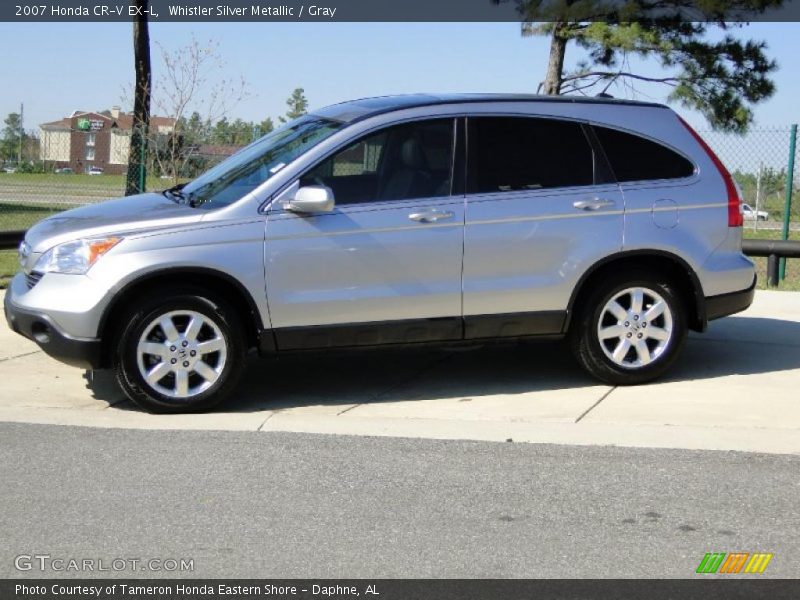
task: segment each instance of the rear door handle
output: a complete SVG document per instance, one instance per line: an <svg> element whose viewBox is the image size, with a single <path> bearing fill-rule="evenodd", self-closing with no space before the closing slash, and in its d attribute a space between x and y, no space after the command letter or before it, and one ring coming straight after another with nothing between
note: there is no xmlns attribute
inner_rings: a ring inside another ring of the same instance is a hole
<svg viewBox="0 0 800 600"><path fill-rule="evenodd" d="M451 219L454 217L454 212L450 211L442 211L434 209L429 209L409 214L408 218L415 221L425 223L438 222L436 221Z"/></svg>
<svg viewBox="0 0 800 600"><path fill-rule="evenodd" d="M586 211L593 211L609 207L614 206L615 202L611 200L599 198L594 198L590 199L587 199L574 202L573 206L578 209Z"/></svg>

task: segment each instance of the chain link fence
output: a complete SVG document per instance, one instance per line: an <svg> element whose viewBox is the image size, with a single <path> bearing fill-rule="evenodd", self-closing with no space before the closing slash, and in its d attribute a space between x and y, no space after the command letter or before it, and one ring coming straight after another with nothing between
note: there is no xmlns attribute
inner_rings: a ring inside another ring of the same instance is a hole
<svg viewBox="0 0 800 600"><path fill-rule="evenodd" d="M41 127L37 136L30 135L26 140L26 152L0 163L0 232L25 230L41 219L64 210L125 195L131 132L105 128L96 130L75 128L58 124ZM212 143L189 143L177 139L168 131L155 130L148 134L143 173L137 174L136 181L143 184L146 191L160 190L190 179L228 157L251 140L216 140ZM256 137L261 133L254 130L251 136Z"/></svg>
<svg viewBox="0 0 800 600"><path fill-rule="evenodd" d="M27 156L21 160L5 161L0 168L0 231L24 230L39 220L56 212L124 195L131 131L93 131L62 127L42 127L35 142L29 142ZM790 126L754 129L742 136L711 131L699 132L730 170L742 190L746 202L753 212L747 215L746 226L748 230L780 229L784 216L790 136ZM144 182L146 190L158 190L192 178L225 158L240 148L243 143L218 143L174 144L169 136L157 133L149 136L145 163L146 175ZM800 227L800 201L794 201L791 210L792 231ZM800 181L800 164L794 174L794 189Z"/></svg>
<svg viewBox="0 0 800 600"><path fill-rule="evenodd" d="M0 234L25 230L41 219L64 210L124 195L131 132L105 128L94 130L90 121L78 128L62 123L41 126L38 137L30 136L18 159L0 164ZM789 163L791 126L770 128L756 128L742 136L711 131L699 132L733 174L750 209L745 218L745 237L776 239L783 237ZM229 140L216 137L212 143L191 143L175 137L170 131L151 127L145 158L145 172L139 174L146 190L159 190L190 179L219 162L261 134L256 130ZM787 234L790 239L800 239L800 197L791 202ZM800 288L800 260L782 264L781 271ZM16 265L10 251L0 251L0 262L7 261L7 271ZM362 155L352 157L353 165L366 163L371 148L361 148ZM766 261L758 258L759 280L765 281ZM793 171L792 192L797 190L800 178L799 166Z"/></svg>
<svg viewBox="0 0 800 600"><path fill-rule="evenodd" d="M742 192L745 202L753 211L746 214L745 227L745 236L756 230L781 230L784 218L791 139L791 126L755 129L742 136L711 131L698 131L732 173ZM789 215L792 231L800 230L800 200L794 197ZM794 196L800 182L800 165L795 147L795 165L792 189Z"/></svg>

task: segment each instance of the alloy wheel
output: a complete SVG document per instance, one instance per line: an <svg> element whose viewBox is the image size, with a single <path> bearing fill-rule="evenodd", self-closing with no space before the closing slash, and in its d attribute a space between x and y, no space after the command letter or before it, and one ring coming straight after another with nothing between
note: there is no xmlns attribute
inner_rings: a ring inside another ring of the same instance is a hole
<svg viewBox="0 0 800 600"><path fill-rule="evenodd" d="M208 316L194 310L179 310L166 313L154 319L144 328L137 345L137 362L140 374L147 384L160 394L177 399L189 398L205 391L220 379L227 357L227 344L219 326Z"/></svg>
<svg viewBox="0 0 800 600"><path fill-rule="evenodd" d="M600 345L606 357L619 367L627 369L635 369L647 366L662 356L671 343L673 336L673 316L670 306L662 296L653 290L643 287L631 287L617 293L603 306L597 326L597 334Z"/></svg>

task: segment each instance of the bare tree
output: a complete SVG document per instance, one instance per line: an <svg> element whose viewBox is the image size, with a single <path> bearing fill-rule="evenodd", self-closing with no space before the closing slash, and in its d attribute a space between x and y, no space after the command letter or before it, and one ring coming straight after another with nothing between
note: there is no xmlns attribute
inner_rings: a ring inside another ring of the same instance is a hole
<svg viewBox="0 0 800 600"><path fill-rule="evenodd" d="M135 72L133 126L129 150L125 195L129 195L144 192L145 166L143 159L146 149L150 112L151 88L151 70L149 36L147 12L149 0L133 0L133 5L139 8L133 24L133 33Z"/></svg>
<svg viewBox="0 0 800 600"><path fill-rule="evenodd" d="M191 139L191 133L197 125L188 126L190 120L199 121L207 128L227 114L235 106L249 96L244 77L230 78L224 76L225 65L220 56L218 43L212 40L202 44L193 37L190 43L172 52L157 43L163 64L163 76L156 81L153 100L156 112L174 122L174 127L152 128L149 137L153 150L150 154L162 175L168 175L177 183L187 164L196 154L195 140Z"/></svg>

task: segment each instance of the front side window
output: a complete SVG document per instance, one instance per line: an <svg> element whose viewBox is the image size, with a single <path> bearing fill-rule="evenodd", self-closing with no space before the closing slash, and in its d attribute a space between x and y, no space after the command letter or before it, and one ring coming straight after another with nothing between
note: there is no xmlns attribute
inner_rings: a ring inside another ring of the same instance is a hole
<svg viewBox="0 0 800 600"><path fill-rule="evenodd" d="M660 144L642 137L606 127L594 126L594 130L609 161L618 182L625 182L681 178L694 174L694 164L676 152Z"/></svg>
<svg viewBox="0 0 800 600"><path fill-rule="evenodd" d="M301 178L300 185L326 185L332 189L337 204L352 204L380 200L402 200L449 195L452 177L454 123L453 119L439 119L393 126L368 135L335 154L312 169Z"/></svg>
<svg viewBox="0 0 800 600"><path fill-rule="evenodd" d="M215 167L206 172L174 193L178 197L186 200L193 206L200 206L204 208L217 208L228 205L251 192L290 163L315 146L344 127L344 123L310 115L306 115L290 122L239 151Z"/></svg>
<svg viewBox="0 0 800 600"><path fill-rule="evenodd" d="M468 145L469 149L468 193L493 193L592 185L594 181L594 161L593 150L580 124L574 122L537 118L513 117L478 117L469 119Z"/></svg>

